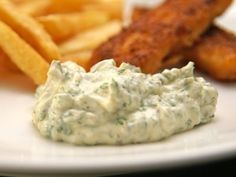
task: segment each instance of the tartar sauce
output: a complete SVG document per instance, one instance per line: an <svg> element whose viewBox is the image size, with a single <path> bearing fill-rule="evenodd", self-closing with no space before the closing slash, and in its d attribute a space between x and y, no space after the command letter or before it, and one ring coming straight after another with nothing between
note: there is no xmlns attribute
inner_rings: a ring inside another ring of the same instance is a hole
<svg viewBox="0 0 236 177"><path fill-rule="evenodd" d="M72 62L61 63L58 61L53 61L49 70L47 82L38 88L36 94L37 101L34 108L33 117L33 123L42 135L51 139L81 145L110 144L122 144L141 143L157 141L176 133L191 129L196 125L208 122L213 119L218 95L216 89L213 87L202 78L196 78L193 74L193 62L180 69L165 70L161 73L151 75L142 73L140 69L134 66L123 63L118 68L113 60L104 60L92 67L90 72L86 72L83 68Z"/></svg>

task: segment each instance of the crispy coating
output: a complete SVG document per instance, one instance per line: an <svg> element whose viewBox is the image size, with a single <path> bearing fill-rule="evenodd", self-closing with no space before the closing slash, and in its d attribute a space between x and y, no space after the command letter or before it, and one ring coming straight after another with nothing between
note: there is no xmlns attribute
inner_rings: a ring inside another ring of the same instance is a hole
<svg viewBox="0 0 236 177"><path fill-rule="evenodd" d="M160 70L169 69L174 68L172 67L178 68L182 67L186 64L186 60L184 60L184 56L181 52L180 54L176 54L169 56L165 58L164 59L161 66Z"/></svg>
<svg viewBox="0 0 236 177"><path fill-rule="evenodd" d="M194 61L199 69L205 71L215 79L224 80L236 80L236 35L226 31L216 26L212 26L205 34L200 37L193 47L188 50L187 49L184 57Z"/></svg>
<svg viewBox="0 0 236 177"><path fill-rule="evenodd" d="M132 13L132 17L130 18L132 18L132 22L139 20L142 16L151 11L151 9L143 7L137 7L133 9Z"/></svg>
<svg viewBox="0 0 236 177"><path fill-rule="evenodd" d="M215 25L213 25L196 41L191 48L186 49L178 54L176 54L167 57L163 60L161 69L183 66L187 61L191 60L195 62L197 66L200 70L204 71L216 79L223 80L236 80L236 35L229 32ZM132 16L132 20L134 21L138 20L141 16L151 10L142 8L141 8L135 8Z"/></svg>
<svg viewBox="0 0 236 177"><path fill-rule="evenodd" d="M182 50L182 49L192 45L195 40L205 31L212 22L215 17L219 15L228 7L232 0L166 0L163 4L144 15L119 34L109 40L96 49L91 59L90 66L103 59L114 58L118 64L125 62L141 67L144 72L149 73L153 73L157 71L161 68L162 60L167 56Z"/></svg>

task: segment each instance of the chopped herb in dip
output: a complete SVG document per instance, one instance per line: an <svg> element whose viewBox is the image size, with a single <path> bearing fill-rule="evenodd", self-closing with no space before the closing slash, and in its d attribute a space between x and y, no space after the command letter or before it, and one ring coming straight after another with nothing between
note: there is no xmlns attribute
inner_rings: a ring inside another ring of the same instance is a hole
<svg viewBox="0 0 236 177"><path fill-rule="evenodd" d="M138 67L123 63L118 68L113 60L105 60L92 67L90 72L86 72L83 68L72 62L61 63L55 60L51 65L46 83L38 88L36 95L37 101L34 109L33 118L33 122L42 135L54 140L67 142L80 145L111 144L122 144L141 143L157 141L176 133L190 129L199 124L208 122L213 119L218 95L216 89L213 87L202 78L196 78L193 74L193 62L180 69L165 70L161 73L151 75L142 73Z"/></svg>

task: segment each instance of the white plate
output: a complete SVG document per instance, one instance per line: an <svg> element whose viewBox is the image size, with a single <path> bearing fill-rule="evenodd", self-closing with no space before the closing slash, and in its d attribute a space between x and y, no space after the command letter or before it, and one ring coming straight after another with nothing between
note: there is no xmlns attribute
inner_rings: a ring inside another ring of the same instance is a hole
<svg viewBox="0 0 236 177"><path fill-rule="evenodd" d="M219 90L219 98L215 120L208 124L199 126L190 131L179 134L160 142L148 144L121 146L106 146L84 147L75 146L57 142L53 142L41 137L32 125L31 118L32 107L34 103L33 92L29 85L29 81L25 78L21 76L3 76L0 80L0 175L12 175L53 174L78 174L82 175L105 174L128 172L154 168L159 169L187 164L190 165L216 159L232 156L236 154L236 83L221 83L209 80ZM236 31L235 20L236 22L236 2L234 6L219 22ZM18 79L18 84L12 81Z"/></svg>

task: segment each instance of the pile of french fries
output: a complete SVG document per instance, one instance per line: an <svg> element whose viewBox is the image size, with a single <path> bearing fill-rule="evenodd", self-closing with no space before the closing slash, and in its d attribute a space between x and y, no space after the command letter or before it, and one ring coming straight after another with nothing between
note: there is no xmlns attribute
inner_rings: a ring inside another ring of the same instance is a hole
<svg viewBox="0 0 236 177"><path fill-rule="evenodd" d="M121 29L121 24L122 12L124 0L0 0L0 73L7 72L22 72L28 76L38 85L44 83L46 79L49 66L51 61L55 59L63 61L73 61L88 69L88 61L94 49L109 38L118 33Z"/></svg>

